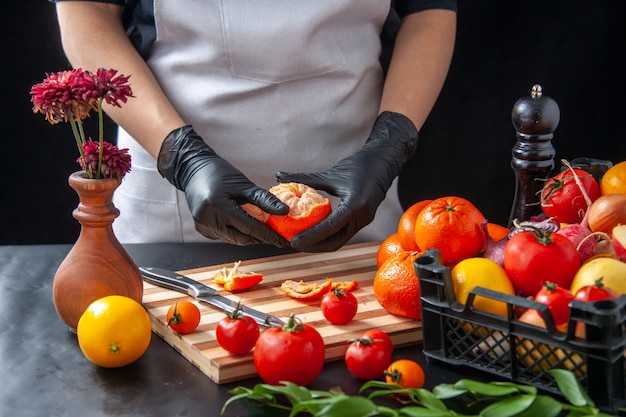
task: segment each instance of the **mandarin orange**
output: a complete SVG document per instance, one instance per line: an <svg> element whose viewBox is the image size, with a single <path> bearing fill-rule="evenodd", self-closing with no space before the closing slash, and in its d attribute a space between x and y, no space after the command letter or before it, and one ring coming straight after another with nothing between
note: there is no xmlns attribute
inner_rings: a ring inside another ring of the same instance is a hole
<svg viewBox="0 0 626 417"><path fill-rule="evenodd" d="M622 161L614 165L605 172L600 181L600 187L601 195L605 195L615 193L626 193L626 161Z"/></svg>
<svg viewBox="0 0 626 417"><path fill-rule="evenodd" d="M491 239L495 242L497 242L507 237L510 231L510 229L506 227L496 223L490 223L490 222L486 224L487 233Z"/></svg>
<svg viewBox="0 0 626 417"><path fill-rule="evenodd" d="M376 257L377 267L380 267L387 259L396 254L403 251L406 251L402 244L398 233L397 232L388 236L380 245L378 249Z"/></svg>
<svg viewBox="0 0 626 417"><path fill-rule="evenodd" d="M289 206L290 210L288 214L284 215L275 215L266 213L258 207L248 203L242 205L241 208L251 216L260 221L265 223L287 240L291 240L294 236L307 229L317 224L329 215L331 211L331 204L329 199L323 196L316 190L306 185L297 183L282 183L268 189L272 193L282 201Z"/></svg>
<svg viewBox="0 0 626 417"><path fill-rule="evenodd" d="M417 278L413 262L421 253L417 251L403 251L386 260L376 272L373 285L374 293L380 305L387 311L392 314L404 317L413 318L419 320L421 317L421 304L418 278Z"/></svg>
<svg viewBox="0 0 626 417"><path fill-rule="evenodd" d="M291 240L294 236L307 229L317 224L329 215L331 211L331 204L329 199L321 195L314 189L303 184L295 183L282 183L268 189L291 208L287 215L268 215L266 223L279 234L287 240Z"/></svg>
<svg viewBox="0 0 626 417"><path fill-rule="evenodd" d="M397 233L401 244L407 250L414 251L419 249L415 240L415 225L417 217L423 208L433 200L422 200L412 205L402 214L398 223Z"/></svg>
<svg viewBox="0 0 626 417"><path fill-rule="evenodd" d="M483 250L486 244L486 234L482 226L485 218L481 211L465 198L454 196L436 198L421 210L416 220L415 232L416 242L419 248L426 250L430 248L437 248L441 253L443 261L446 265L453 265L463 259L475 256Z"/></svg>

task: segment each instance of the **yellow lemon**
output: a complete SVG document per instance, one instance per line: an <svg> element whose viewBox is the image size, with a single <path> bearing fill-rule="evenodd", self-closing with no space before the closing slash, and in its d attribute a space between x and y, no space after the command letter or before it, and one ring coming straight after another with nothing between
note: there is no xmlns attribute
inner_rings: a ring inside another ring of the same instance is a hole
<svg viewBox="0 0 626 417"><path fill-rule="evenodd" d="M77 325L77 335L80 348L85 356L97 365L108 368L113 368L125 366L139 359L148 348L151 338L151 327L149 315L141 304L130 298L118 295L111 295L99 299L93 302L82 315Z"/></svg>
<svg viewBox="0 0 626 417"><path fill-rule="evenodd" d="M462 260L453 268L451 272L456 298L461 304L465 304L469 293L475 287L479 286L510 295L515 295L515 290L509 278L503 268L498 264L490 259L479 257L474 257ZM507 315L507 307L506 303L489 298L478 296L474 299L473 306L477 309L500 315Z"/></svg>
<svg viewBox="0 0 626 417"><path fill-rule="evenodd" d="M594 285L599 278L603 278L603 283L606 287L611 288L621 294L626 294L626 263L614 258L606 257L600 257L589 260L582 265L576 274L571 284L570 291L575 294L579 288L589 285Z"/></svg>

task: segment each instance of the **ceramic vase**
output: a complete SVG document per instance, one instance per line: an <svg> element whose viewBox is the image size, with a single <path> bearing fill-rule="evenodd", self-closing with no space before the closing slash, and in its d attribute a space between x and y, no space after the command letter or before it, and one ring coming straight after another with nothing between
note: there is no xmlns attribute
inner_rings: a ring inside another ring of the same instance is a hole
<svg viewBox="0 0 626 417"><path fill-rule="evenodd" d="M53 299L55 308L59 316L72 332L76 332L78 322L83 312L94 301L107 295L124 295L141 303L143 296L143 284L141 275L137 266L113 233L112 223L119 215L119 211L112 203L113 195L121 180L116 178L90 179L82 170L69 175L69 184L78 194L80 201L72 216L82 224L79 237L59 267L54 277L53 286Z"/></svg>

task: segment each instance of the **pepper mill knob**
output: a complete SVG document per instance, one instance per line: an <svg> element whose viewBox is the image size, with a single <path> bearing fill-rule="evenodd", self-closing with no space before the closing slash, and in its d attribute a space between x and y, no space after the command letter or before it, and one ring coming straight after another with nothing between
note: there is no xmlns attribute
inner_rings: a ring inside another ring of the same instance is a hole
<svg viewBox="0 0 626 417"><path fill-rule="evenodd" d="M532 88L530 96L520 98L514 105L511 114L512 122L516 132L517 141L512 150L512 158L511 165L516 177L514 201L509 220L509 225L512 225L514 219L521 221L529 219L533 216L541 214L540 197L540 192L544 184L543 180L547 179L555 164L554 159L556 152L552 144L553 133L556 129L560 120L560 110L558 105L552 98L543 95L542 87L536 83Z"/></svg>

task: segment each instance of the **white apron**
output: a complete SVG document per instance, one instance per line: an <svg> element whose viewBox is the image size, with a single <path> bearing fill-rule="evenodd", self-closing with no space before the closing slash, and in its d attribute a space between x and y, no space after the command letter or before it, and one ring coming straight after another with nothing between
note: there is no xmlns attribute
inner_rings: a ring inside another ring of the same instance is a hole
<svg viewBox="0 0 626 417"><path fill-rule="evenodd" d="M259 187L268 188L275 184L275 171L318 172L330 168L339 160L356 152L366 141L378 111L383 79L379 61L381 28L389 11L390 3L378 0L213 0L154 1L157 36L148 63L167 95L183 118L218 154L240 170ZM115 234L122 243L208 241L196 231L183 193L177 190L157 172L155 160L132 138L120 128L117 146L130 148L132 169L116 192L114 203L121 213L114 223ZM374 222L362 230L353 241L382 240L395 230L401 211L395 181L385 201L379 208Z"/></svg>

